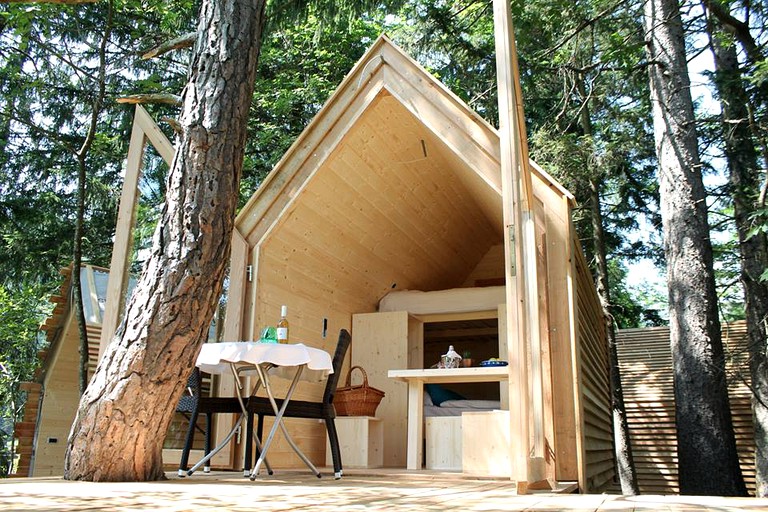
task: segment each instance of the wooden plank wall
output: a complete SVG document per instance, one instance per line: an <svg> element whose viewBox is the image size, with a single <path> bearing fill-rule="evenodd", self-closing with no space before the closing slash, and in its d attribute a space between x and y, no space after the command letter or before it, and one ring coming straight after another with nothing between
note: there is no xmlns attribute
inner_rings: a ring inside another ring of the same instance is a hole
<svg viewBox="0 0 768 512"><path fill-rule="evenodd" d="M582 404L583 424L583 436L585 463L585 492L594 492L603 490L613 482L615 472L614 467L612 426L610 404L609 369L608 350L601 307L594 286L593 279L579 245L579 241L575 237L573 252L575 260L577 301L577 342L580 349L579 360L581 381L579 391Z"/></svg>
<svg viewBox="0 0 768 512"><path fill-rule="evenodd" d="M673 370L668 327L629 329L618 331L617 346L634 459L637 470L641 493L666 494L679 493L676 448L675 403L673 388ZM723 345L728 358L727 367L731 408L741 467L750 493L754 494L755 477L754 462L754 435L749 388L746 384L749 380L746 328L745 322L734 322L723 326Z"/></svg>
<svg viewBox="0 0 768 512"><path fill-rule="evenodd" d="M18 441L16 452L20 458L17 466L15 472L10 474L11 477L26 477L30 476L31 465L33 453L34 437L36 422L40 404L42 385L36 382L21 382L19 388L27 393L26 400L23 410L22 421L14 423L14 436Z"/></svg>

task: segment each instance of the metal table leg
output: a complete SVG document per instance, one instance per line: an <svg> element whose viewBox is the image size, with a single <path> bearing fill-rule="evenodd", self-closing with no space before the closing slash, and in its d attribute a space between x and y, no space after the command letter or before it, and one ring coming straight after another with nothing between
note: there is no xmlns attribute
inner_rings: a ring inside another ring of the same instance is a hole
<svg viewBox="0 0 768 512"><path fill-rule="evenodd" d="M239 374L234 364L229 363L235 378L236 388L236 395L242 411L235 424L224 440L215 447L211 452L207 454L198 462L185 473L190 476L226 446L231 440L241 426L247 414L247 410L244 404L241 391L242 387L239 378ZM260 377L252 391L251 395L255 395L262 381ZM264 463L270 475L274 473L265 457L264 456ZM264 453L258 439L256 440L257 447L263 455ZM239 369L241 371L244 369L253 369L249 367ZM256 366L257 370L260 367Z"/></svg>
<svg viewBox="0 0 768 512"><path fill-rule="evenodd" d="M231 367L236 376L235 380L237 383L236 393L238 401L243 412L243 418L247 418L248 411L246 406L243 401L240 389L239 373L245 371L250 371L256 369L257 373L261 370L259 365L240 367L236 369L234 364L231 364ZM253 432L252 437L256 444L256 448L260 454L263 453L262 445L255 432ZM249 396L255 396L262 382L260 377L259 377ZM272 475L273 471L265 457L264 461L268 474ZM243 475L246 477L251 473L247 473Z"/></svg>
<svg viewBox="0 0 768 512"><path fill-rule="evenodd" d="M268 376L268 372L261 367L257 366L257 371L267 393L268 397L276 416L267 438L264 444L264 448L251 473L250 478L253 481L259 473L260 466L265 460L267 451L272 442L278 426L282 431L287 441L294 451L317 477L320 478L321 474L307 457L303 453L295 443L289 433L283 421L283 416L291 397L300 378L302 372L305 365L297 366L296 372L283 402L282 407L278 408L271 389Z"/></svg>

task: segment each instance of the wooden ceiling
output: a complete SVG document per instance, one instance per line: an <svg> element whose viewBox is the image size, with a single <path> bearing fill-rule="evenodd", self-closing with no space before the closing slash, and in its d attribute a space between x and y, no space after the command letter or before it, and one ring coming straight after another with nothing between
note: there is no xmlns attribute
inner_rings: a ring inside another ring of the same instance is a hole
<svg viewBox="0 0 768 512"><path fill-rule="evenodd" d="M333 152L294 199L287 215L283 215L277 234L288 245L300 246L302 257L313 265L324 263L337 271L332 284L337 291L349 286L349 294L360 293L362 288L369 302L374 295L376 301L392 288L434 290L460 286L490 248L502 242L502 205L500 195L439 140L395 98L383 92L356 121ZM338 273L349 275L346 282Z"/></svg>

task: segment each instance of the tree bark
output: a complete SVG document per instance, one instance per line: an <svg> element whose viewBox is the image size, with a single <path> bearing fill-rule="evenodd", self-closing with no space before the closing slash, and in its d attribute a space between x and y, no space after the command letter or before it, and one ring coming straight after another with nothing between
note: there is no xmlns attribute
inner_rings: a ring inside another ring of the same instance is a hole
<svg viewBox="0 0 768 512"><path fill-rule="evenodd" d="M180 121L183 128L168 180L166 202L155 234L151 255L128 305L122 323L106 351L80 403L67 446L64 475L68 480L113 481L139 481L163 479L162 445L177 402L205 337L220 295L227 266L244 151L247 124L264 19L265 0L203 0L188 82L183 95L184 105Z"/></svg>
<svg viewBox="0 0 768 512"><path fill-rule="evenodd" d="M702 180L694 113L686 61L684 34L677 0L648 0L645 5L646 44L650 63L649 74L659 172L660 193L665 252L668 268L668 286L670 310L670 335L673 360L680 490L682 494L740 496L747 494L738 462L726 384L723 352L715 289L712 252L707 215L706 195Z"/></svg>
<svg viewBox="0 0 768 512"><path fill-rule="evenodd" d="M603 218L601 208L601 177L598 169L597 176L590 178L590 207L593 236L593 246L596 262L596 288L600 300L609 348L611 407L613 425L614 451L619 482L623 495L639 495L639 490L634 462L620 371L616 342L616 333L613 316L611 312L611 300ZM580 110L580 124L585 135L591 138L593 134L589 105L584 105ZM582 78L577 77L577 87L582 98L588 98ZM595 154L595 162L600 159ZM592 151L594 155L594 144Z"/></svg>
<svg viewBox="0 0 768 512"><path fill-rule="evenodd" d="M595 254L598 260L597 283L597 289L602 309L609 349L611 407L616 465L622 495L636 495L640 494L634 462L627 416L624 400L622 382L616 343L616 331L613 317L610 311L611 306L606 253L602 220L599 203L600 198L599 185L595 180L591 180L592 218L594 244Z"/></svg>
<svg viewBox="0 0 768 512"><path fill-rule="evenodd" d="M728 167L730 187L739 242L741 261L741 280L744 291L748 339L754 427L756 450L756 496L768 497L768 366L766 362L766 352L768 348L768 336L765 323L768 319L768 285L759 278L768 264L768 242L762 230L752 234L752 215L762 206L759 202L761 184L757 150L753 142L747 106L749 101L744 85L734 40L725 34L718 18L709 17L710 38L715 60L715 82L720 98L725 151Z"/></svg>

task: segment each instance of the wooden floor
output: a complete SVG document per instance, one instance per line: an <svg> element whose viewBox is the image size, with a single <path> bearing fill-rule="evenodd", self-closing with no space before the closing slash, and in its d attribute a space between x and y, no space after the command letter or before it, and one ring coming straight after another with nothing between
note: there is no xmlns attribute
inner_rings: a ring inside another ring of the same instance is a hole
<svg viewBox="0 0 768 512"><path fill-rule="evenodd" d="M324 477L319 480L306 471L281 471L272 476L264 475L252 482L236 473L216 472L206 475L201 473L182 479L169 471L167 481L138 483L98 483L65 481L59 477L12 479L0 480L0 508L4 511L81 511L114 510L199 511L203 510L266 511L314 510L321 511L439 511L450 510L473 511L523 511L527 510L564 511L768 511L768 499L659 496L624 497L613 495L584 495L549 492L518 496L514 485L511 481L470 479L457 474L421 471L413 472L394 470L348 470L342 480L334 480L330 471L324 471Z"/></svg>

